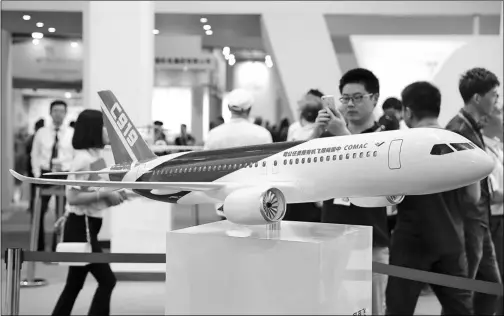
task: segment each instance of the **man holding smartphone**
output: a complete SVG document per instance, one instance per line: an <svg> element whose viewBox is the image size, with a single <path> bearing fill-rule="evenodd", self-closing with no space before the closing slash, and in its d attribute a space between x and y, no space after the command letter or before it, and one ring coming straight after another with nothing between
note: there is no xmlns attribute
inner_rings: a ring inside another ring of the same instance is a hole
<svg viewBox="0 0 504 316"><path fill-rule="evenodd" d="M378 132L384 129L376 120L373 112L376 106L379 96L379 80L372 72L366 69L358 68L351 70L344 74L340 80L339 88L341 95L342 113L336 109L335 105L328 103L328 98L324 98L325 109L321 110L316 120L326 131L320 137ZM362 208L340 199L324 200L322 211L322 222L327 223L373 226L373 261L388 264L390 238L387 223L387 213L385 207L371 208ZM385 293L387 276L373 273L372 300L372 315L385 315Z"/></svg>

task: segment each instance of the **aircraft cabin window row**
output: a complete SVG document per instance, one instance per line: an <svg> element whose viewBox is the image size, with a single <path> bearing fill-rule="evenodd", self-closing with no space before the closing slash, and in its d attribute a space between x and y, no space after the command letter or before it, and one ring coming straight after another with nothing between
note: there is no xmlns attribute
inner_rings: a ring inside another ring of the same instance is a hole
<svg viewBox="0 0 504 316"><path fill-rule="evenodd" d="M469 150L476 148L476 145L475 145L471 143L450 143L451 147L447 144L438 144L434 145L430 153L432 155L443 155L447 154L452 153L456 150L456 151Z"/></svg>
<svg viewBox="0 0 504 316"><path fill-rule="evenodd" d="M239 169L243 167L259 167L259 161L254 163L226 164L220 165L206 166L178 168L171 168L167 167L162 169L153 171L154 175L177 174L181 173L200 172L212 171L231 170L235 170ZM366 153L363 152L350 154L351 153L336 155L332 155L332 159L333 161L353 158L354 159L358 157L360 158L369 157L377 157L377 151L373 152L369 151ZM297 164L312 163L312 158L310 157L308 158L299 158L287 160L286 158L284 161L284 165L291 164ZM313 157L313 162L318 162L331 161L331 155L326 155L328 156ZM266 161L261 161L261 167L266 167ZM272 164L277 167L278 163L276 159Z"/></svg>
<svg viewBox="0 0 504 316"><path fill-rule="evenodd" d="M339 159L339 160L350 159L351 157L354 159L358 157L361 158L367 157L371 157L371 150L366 153L362 152L358 153L352 153L354 154L347 153L346 155L340 154L339 156L337 155L332 155L332 160L335 161ZM299 164L300 161L303 165L306 161L306 163L310 163L312 162L312 158L310 157L308 158L301 158L301 161L299 158L293 159L288 159L290 160L284 159L284 160L283 164L286 165ZM325 162L331 161L331 156L330 155L326 156L314 157L313 160L314 163L319 161L322 162L327 161ZM373 157L377 157L377 151L372 152Z"/></svg>
<svg viewBox="0 0 504 316"><path fill-rule="evenodd" d="M228 164L208 166L191 167L179 168L164 168L160 170L155 170L154 173L155 175L166 174L176 174L181 173L200 172L212 171L231 170L235 170L244 167L259 167L259 162L253 163ZM261 164L262 167L266 167L266 161L263 161Z"/></svg>

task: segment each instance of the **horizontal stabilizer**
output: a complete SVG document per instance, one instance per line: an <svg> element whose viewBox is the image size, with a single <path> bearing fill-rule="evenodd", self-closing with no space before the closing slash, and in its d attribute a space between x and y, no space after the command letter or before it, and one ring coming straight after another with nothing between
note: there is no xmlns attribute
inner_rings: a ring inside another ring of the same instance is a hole
<svg viewBox="0 0 504 316"><path fill-rule="evenodd" d="M183 191L204 191L221 189L228 185L232 185L233 183L196 182L132 182L110 181L83 181L65 180L27 177L20 174L11 169L10 172L14 177L23 182L27 182L35 184L50 185L60 185L73 186L94 187L120 188L129 189L146 190L167 189L171 189Z"/></svg>

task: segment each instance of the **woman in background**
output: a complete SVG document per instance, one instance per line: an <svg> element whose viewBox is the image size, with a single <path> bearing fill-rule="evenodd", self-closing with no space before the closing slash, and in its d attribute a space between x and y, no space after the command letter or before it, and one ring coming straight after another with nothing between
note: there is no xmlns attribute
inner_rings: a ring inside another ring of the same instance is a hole
<svg viewBox="0 0 504 316"><path fill-rule="evenodd" d="M68 203L67 212L65 216L63 232L63 242L90 242L93 252L102 252L97 237L102 225L102 215L104 210L111 206L121 204L124 199L123 195L117 192L99 192L95 188L74 186L68 186L66 196ZM83 266L73 266L69 267L66 284L54 309L52 315L70 316L77 297L84 284L88 271L94 276L98 283L98 287L93 298L88 315L96 315L105 316L110 315L110 307L111 295L116 283L116 278L109 265L104 263L93 263ZM104 126L102 112L95 110L84 110L76 120L72 144L75 150L75 154L70 171L85 171L101 169L106 166L102 157L102 149L108 141L108 135ZM83 180L98 180L89 175L80 175L76 176L70 175L68 179ZM89 232L89 241L86 233Z"/></svg>

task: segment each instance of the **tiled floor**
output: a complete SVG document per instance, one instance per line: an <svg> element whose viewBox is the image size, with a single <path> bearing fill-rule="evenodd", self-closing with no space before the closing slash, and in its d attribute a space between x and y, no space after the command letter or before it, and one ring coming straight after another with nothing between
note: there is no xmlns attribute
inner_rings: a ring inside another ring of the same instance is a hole
<svg viewBox="0 0 504 316"><path fill-rule="evenodd" d="M164 299L165 287L164 282L126 282L122 281L117 284L112 297L111 310L112 315L164 315ZM67 268L62 266L36 263L36 277L47 279L48 285L37 288L21 288L20 315L50 315L65 282ZM2 249L9 247L16 247L27 248L29 240L28 227L29 229L28 216L22 209L21 207L15 210L2 210ZM77 300L72 315L86 315L96 287L96 283L93 277L89 276L85 285ZM436 298L432 295L420 297L415 314L420 315L431 315L440 314L440 306ZM5 275L5 268L2 264L2 312L4 307ZM47 215L48 228L53 219ZM26 263L23 267L23 278L26 271Z"/></svg>

